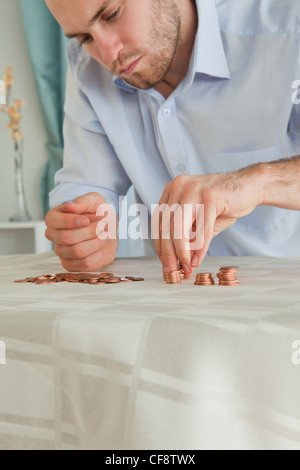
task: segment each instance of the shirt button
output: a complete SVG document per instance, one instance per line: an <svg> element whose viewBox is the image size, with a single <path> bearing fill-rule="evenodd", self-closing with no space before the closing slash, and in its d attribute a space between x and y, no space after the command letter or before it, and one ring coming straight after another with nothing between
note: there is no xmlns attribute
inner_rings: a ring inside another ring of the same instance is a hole
<svg viewBox="0 0 300 470"><path fill-rule="evenodd" d="M165 108L163 111L163 116L167 118L169 118L171 115L171 110L169 108Z"/></svg>
<svg viewBox="0 0 300 470"><path fill-rule="evenodd" d="M184 174L186 170L186 166L183 164L181 164L177 166L177 170L179 174Z"/></svg>

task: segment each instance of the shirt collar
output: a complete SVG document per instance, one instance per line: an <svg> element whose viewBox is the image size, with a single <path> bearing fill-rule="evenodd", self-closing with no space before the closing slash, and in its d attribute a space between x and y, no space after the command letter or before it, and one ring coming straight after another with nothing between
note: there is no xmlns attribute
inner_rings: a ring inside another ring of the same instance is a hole
<svg viewBox="0 0 300 470"><path fill-rule="evenodd" d="M196 4L198 13L198 30L195 41L195 46L191 61L191 65L196 73L200 73L223 79L230 79L231 77L226 57L222 40L217 9L214 0L196 0ZM124 80L119 78L115 75L113 75L113 82L121 88L133 93L138 89L128 84Z"/></svg>
<svg viewBox="0 0 300 470"><path fill-rule="evenodd" d="M226 57L222 40L218 15L216 6L214 0L196 0L196 2L198 13L198 30L195 42L194 61L195 72L204 74L219 78L230 79L231 77Z"/></svg>

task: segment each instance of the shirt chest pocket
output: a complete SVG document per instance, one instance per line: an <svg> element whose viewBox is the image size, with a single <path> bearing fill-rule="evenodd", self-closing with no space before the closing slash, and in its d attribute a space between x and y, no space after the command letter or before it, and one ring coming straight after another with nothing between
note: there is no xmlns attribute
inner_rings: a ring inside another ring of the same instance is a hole
<svg viewBox="0 0 300 470"><path fill-rule="evenodd" d="M237 171L250 165L258 163L269 162L275 161L283 157L280 150L276 145L271 147L254 151L238 153L219 153L213 154L208 157L208 161L209 169L211 173L225 173Z"/></svg>
<svg viewBox="0 0 300 470"><path fill-rule="evenodd" d="M258 207L249 215L237 221L236 227L239 231L250 232L259 232L264 235L265 242L268 242L268 233L280 232L284 232L283 236L288 236L289 230L290 211L268 206ZM239 153L220 153L210 155L208 160L210 173L225 173L237 171L250 165L263 162L267 163L281 159L283 156L278 146L273 146L262 150Z"/></svg>

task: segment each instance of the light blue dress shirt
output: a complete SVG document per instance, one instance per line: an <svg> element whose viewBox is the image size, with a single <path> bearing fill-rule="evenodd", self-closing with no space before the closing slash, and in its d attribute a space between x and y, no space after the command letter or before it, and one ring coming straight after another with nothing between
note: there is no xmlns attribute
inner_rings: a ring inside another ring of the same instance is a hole
<svg viewBox="0 0 300 470"><path fill-rule="evenodd" d="M199 26L188 74L168 100L155 90L142 91L128 85L97 63L81 48L76 40L71 41L68 48L69 68L65 109L66 115L64 127L65 143L64 168L56 175L56 187L50 195L52 207L92 191L100 192L118 211L119 196L125 194L132 183L140 199L150 211L151 205L158 202L167 183L180 174L195 175L235 171L252 164L300 155L300 105L293 104L293 83L300 78L300 2L293 0L197 0ZM272 207L257 207L250 216L239 219L235 225L212 240L209 255L247 255L300 256L300 213Z"/></svg>

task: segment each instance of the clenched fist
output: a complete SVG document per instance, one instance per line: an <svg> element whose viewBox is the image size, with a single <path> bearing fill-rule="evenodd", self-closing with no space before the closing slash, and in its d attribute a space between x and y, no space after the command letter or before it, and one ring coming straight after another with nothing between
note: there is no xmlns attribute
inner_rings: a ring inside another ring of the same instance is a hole
<svg viewBox="0 0 300 470"><path fill-rule="evenodd" d="M108 203L104 197L97 193L90 193L76 199L72 202L57 207L48 212L45 220L47 228L45 235L47 239L54 243L54 250L61 260L62 266L67 270L71 272L91 272L96 271L113 262L116 256L118 248L118 238L102 240L97 235L97 227L99 223L103 218L97 216L97 211L100 205ZM117 215L115 213L115 218L116 230L118 225Z"/></svg>

